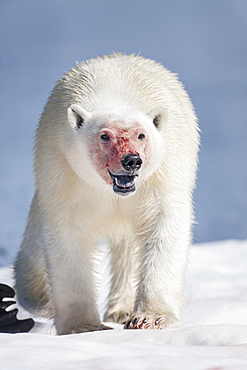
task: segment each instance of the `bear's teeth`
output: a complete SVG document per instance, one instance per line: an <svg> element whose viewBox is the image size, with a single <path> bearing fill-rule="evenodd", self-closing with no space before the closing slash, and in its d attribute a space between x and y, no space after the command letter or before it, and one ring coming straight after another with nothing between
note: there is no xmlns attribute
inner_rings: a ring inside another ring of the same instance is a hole
<svg viewBox="0 0 247 370"><path fill-rule="evenodd" d="M123 175L116 175L112 174L109 170L109 173L112 179L114 187L113 186L114 191L118 192L118 190L121 191L126 192L131 190L132 191L136 190L135 189L135 184L134 180L138 175L139 174L127 175L129 174Z"/></svg>
<svg viewBox="0 0 247 370"><path fill-rule="evenodd" d="M134 179L132 177L126 176L115 176L114 178L117 186L123 188L131 188L134 184Z"/></svg>

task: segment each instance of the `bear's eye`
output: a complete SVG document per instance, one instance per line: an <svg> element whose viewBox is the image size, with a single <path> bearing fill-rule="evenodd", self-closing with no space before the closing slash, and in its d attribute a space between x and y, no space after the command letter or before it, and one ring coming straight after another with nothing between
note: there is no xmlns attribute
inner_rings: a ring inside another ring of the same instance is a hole
<svg viewBox="0 0 247 370"><path fill-rule="evenodd" d="M102 141L106 142L110 140L110 137L106 134L102 134L100 138L101 138Z"/></svg>
<svg viewBox="0 0 247 370"><path fill-rule="evenodd" d="M139 134L138 139L138 140L143 141L145 138L145 136L143 133Z"/></svg>

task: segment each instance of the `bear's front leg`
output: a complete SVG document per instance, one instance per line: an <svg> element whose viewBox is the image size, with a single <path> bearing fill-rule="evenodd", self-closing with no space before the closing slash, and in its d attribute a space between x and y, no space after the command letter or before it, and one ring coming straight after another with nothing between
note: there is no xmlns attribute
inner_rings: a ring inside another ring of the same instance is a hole
<svg viewBox="0 0 247 370"><path fill-rule="evenodd" d="M92 269L91 255L94 243L85 236L81 236L80 230L69 225L62 228L54 235L51 231L46 234L46 247L47 273L50 286L50 297L55 325L58 335L110 329L112 328L104 326L101 322L97 308L94 287L94 283Z"/></svg>
<svg viewBox="0 0 247 370"><path fill-rule="evenodd" d="M116 322L124 325L129 319L133 312L134 304L135 291L134 268L134 253L135 244L133 238L128 234L117 241L113 239L110 243L111 253L110 266L111 270L110 271L112 279L108 299L108 304L106 312L104 316L104 321Z"/></svg>
<svg viewBox="0 0 247 370"><path fill-rule="evenodd" d="M150 227L148 233L145 232L141 241L140 262L140 275L133 315L125 325L125 329L162 329L180 325L180 309L183 302L183 294L184 278L187 262L187 258L190 235L190 228L187 222L182 222L182 217L177 219L171 218L168 220L160 215L154 228Z"/></svg>

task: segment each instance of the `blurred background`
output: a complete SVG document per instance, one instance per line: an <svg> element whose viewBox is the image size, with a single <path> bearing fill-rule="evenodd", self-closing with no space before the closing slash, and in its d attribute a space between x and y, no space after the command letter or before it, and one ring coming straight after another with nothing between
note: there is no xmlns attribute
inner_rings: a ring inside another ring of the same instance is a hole
<svg viewBox="0 0 247 370"><path fill-rule="evenodd" d="M11 262L20 243L34 189L32 169L32 151L34 131L46 100L56 81L78 61L117 51L127 53L138 53L161 63L173 72L178 73L194 104L199 120L201 131L201 148L197 187L194 198L197 223L194 230L194 243L226 239L247 239L247 52L247 0L241 0L0 0L0 65L1 70L0 133L0 259Z"/></svg>

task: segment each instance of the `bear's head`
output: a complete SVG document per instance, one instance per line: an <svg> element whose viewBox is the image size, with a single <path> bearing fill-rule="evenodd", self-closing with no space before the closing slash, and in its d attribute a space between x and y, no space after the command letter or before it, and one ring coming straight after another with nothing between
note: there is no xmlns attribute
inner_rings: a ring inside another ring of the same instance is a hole
<svg viewBox="0 0 247 370"><path fill-rule="evenodd" d="M92 112L87 111L77 104L72 104L67 110L69 128L65 137L66 155L72 168L80 178L98 188L107 185L108 188L112 188L115 193L121 196L133 195L136 190L136 184L140 183L148 177L155 171L162 161L164 148L164 125L167 115L166 109L162 108L158 108L147 114L135 109L129 108L120 108L96 110Z"/></svg>

